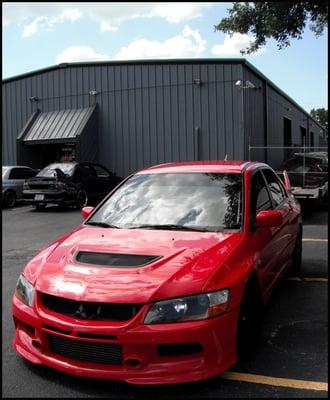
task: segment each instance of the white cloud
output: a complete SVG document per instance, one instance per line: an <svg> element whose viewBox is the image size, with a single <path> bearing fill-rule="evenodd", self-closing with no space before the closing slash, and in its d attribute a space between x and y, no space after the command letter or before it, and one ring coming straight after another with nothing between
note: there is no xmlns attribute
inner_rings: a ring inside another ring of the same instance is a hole
<svg viewBox="0 0 330 400"><path fill-rule="evenodd" d="M165 19L168 23L174 23L185 22L200 16L203 8L209 7L211 3L147 3L82 3L50 3L10 3L3 3L3 25L6 26L12 23L23 21L28 21L23 31L26 37L37 32L39 28L46 27L51 28L56 24L66 21L73 22L77 20L83 15L95 20L99 23L100 30L104 32L109 31L116 31L122 22L139 18L150 18L157 17Z"/></svg>
<svg viewBox="0 0 330 400"><path fill-rule="evenodd" d="M104 54L98 53L92 48L85 46L76 46L74 47L70 47L66 49L61 53L57 56L56 61L57 64L68 62L72 62L93 61L101 61L110 60L110 56Z"/></svg>
<svg viewBox="0 0 330 400"><path fill-rule="evenodd" d="M36 33L42 23L45 19L45 17L36 17L31 24L27 25L25 25L23 30L22 37L27 37L32 35Z"/></svg>
<svg viewBox="0 0 330 400"><path fill-rule="evenodd" d="M242 55L239 50L242 50L249 46L253 41L253 37L246 34L234 33L231 38L229 34L226 34L223 44L219 44L214 46L211 51L214 55L221 56L233 56ZM258 55L264 52L266 48L262 48L257 52L250 55Z"/></svg>
<svg viewBox="0 0 330 400"><path fill-rule="evenodd" d="M114 32L118 30L118 27L112 26L107 22L106 21L102 21L100 26L100 30L103 32L109 31L113 31Z"/></svg>
<svg viewBox="0 0 330 400"><path fill-rule="evenodd" d="M81 18L82 14L78 9L65 9L57 16L47 17L49 16L39 16L34 19L30 24L24 26L22 34L22 37L28 37L36 33L38 29L44 26L48 29L52 29L54 25L67 21L74 22L80 18Z"/></svg>
<svg viewBox="0 0 330 400"><path fill-rule="evenodd" d="M155 41L144 39L137 39L133 41L126 47L122 47L115 57L115 59L124 59L128 60L148 58L171 58L194 57L200 56L205 50L207 41L203 39L198 30L193 30L186 24L182 33L166 40L163 42Z"/></svg>

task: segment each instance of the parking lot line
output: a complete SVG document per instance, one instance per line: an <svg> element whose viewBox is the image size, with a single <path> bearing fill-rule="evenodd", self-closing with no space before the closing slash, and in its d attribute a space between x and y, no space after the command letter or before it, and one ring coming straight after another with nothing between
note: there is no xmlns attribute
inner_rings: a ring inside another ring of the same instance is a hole
<svg viewBox="0 0 330 400"><path fill-rule="evenodd" d="M290 281L310 282L323 282L327 283L328 282L328 278L320 277L290 277L286 279Z"/></svg>
<svg viewBox="0 0 330 400"><path fill-rule="evenodd" d="M273 386L277 386L291 388L307 390L324 391L328 392L328 383L326 382L309 381L293 379L280 378L268 376L245 373L233 372L229 371L219 375L219 378L229 380L260 384Z"/></svg>
<svg viewBox="0 0 330 400"><path fill-rule="evenodd" d="M328 242L328 239L314 238L303 238L302 241L318 242Z"/></svg>

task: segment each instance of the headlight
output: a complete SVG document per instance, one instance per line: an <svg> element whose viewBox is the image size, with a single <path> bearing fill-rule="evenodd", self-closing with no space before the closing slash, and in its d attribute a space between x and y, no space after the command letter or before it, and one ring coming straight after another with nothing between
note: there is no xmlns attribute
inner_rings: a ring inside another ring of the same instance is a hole
<svg viewBox="0 0 330 400"><path fill-rule="evenodd" d="M23 190L28 190L29 188L29 184L26 182L24 182L23 185Z"/></svg>
<svg viewBox="0 0 330 400"><path fill-rule="evenodd" d="M22 300L22 302L31 307L33 306L35 292L35 288L29 283L23 275L20 275L20 276L17 283L16 289L16 293L18 297Z"/></svg>
<svg viewBox="0 0 330 400"><path fill-rule="evenodd" d="M220 314L224 312L228 309L229 299L229 289L224 289L219 291L192 296L162 301L155 303L151 308L146 316L144 323L147 324L188 321L206 319Z"/></svg>

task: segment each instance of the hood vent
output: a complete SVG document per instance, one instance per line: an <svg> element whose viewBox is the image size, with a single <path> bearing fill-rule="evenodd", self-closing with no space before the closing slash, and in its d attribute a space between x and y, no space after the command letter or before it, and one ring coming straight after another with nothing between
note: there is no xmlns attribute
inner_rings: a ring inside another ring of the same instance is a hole
<svg viewBox="0 0 330 400"><path fill-rule="evenodd" d="M141 267L151 263L161 258L161 256L147 255L121 254L103 253L97 252L79 251L76 256L75 260L80 263L91 264L99 266L119 268L124 267L128 268Z"/></svg>

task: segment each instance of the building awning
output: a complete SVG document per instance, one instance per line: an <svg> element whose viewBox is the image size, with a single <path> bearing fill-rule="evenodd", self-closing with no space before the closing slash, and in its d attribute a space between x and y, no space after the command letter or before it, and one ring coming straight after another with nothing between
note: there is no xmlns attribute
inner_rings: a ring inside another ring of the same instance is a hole
<svg viewBox="0 0 330 400"><path fill-rule="evenodd" d="M81 135L91 119L93 117L96 106L86 108L58 110L47 112L43 112L37 111L27 125L20 134L18 139L22 140L25 145L61 143L68 142L75 142Z"/></svg>

